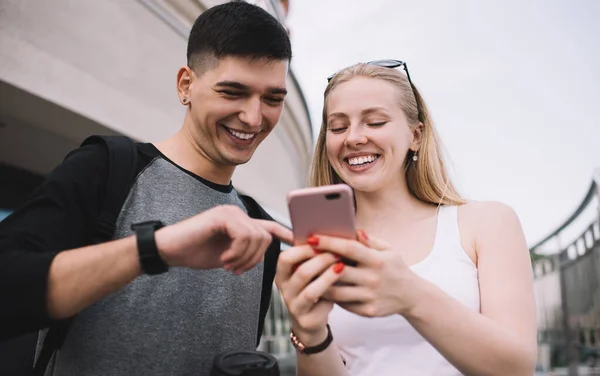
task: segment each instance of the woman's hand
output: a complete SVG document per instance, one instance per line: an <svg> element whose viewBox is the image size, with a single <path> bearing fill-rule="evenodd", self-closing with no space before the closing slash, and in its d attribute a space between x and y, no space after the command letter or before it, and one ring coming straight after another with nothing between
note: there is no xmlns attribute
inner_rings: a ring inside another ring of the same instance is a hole
<svg viewBox="0 0 600 376"><path fill-rule="evenodd" d="M327 336L326 326L329 312L333 309L333 302L321 299L323 295L339 278L344 268L338 257L330 253L323 253L307 245L303 245L288 249L280 254L277 269L275 280L290 314L293 328L295 334L306 346L314 346L324 341Z"/></svg>
<svg viewBox="0 0 600 376"><path fill-rule="evenodd" d="M357 262L357 266L353 267L347 266L339 279L340 283L330 287L323 297L328 300L332 301L349 311L365 317L380 317L406 313L414 306L416 298L412 292L414 288L414 284L419 282L419 278L406 264L399 253L391 249L390 245L384 241L368 237L363 231L358 231L358 241L324 236L315 236L309 240L316 249L332 253Z"/></svg>

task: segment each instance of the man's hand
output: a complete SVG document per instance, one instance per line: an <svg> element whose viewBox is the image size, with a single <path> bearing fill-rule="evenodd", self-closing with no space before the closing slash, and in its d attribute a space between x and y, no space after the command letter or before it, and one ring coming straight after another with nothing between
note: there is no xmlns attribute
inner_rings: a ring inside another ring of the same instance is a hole
<svg viewBox="0 0 600 376"><path fill-rule="evenodd" d="M293 243L293 237L290 230L273 221L253 219L237 206L218 206L176 224L165 227L156 232L156 242L161 256L166 263L172 266L182 266L198 269L209 269L222 267L235 273L240 274L251 269L261 261L274 236L288 243Z"/></svg>

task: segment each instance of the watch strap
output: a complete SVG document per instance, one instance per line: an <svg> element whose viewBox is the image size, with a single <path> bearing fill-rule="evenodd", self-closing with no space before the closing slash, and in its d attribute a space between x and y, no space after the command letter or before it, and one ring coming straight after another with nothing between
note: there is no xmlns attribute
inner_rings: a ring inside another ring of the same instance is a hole
<svg viewBox="0 0 600 376"><path fill-rule="evenodd" d="M162 259L159 254L155 239L155 231L165 226L159 221L147 221L138 223L132 224L131 228L136 234L136 239L140 263L142 269L146 274L153 275L167 272L169 267Z"/></svg>
<svg viewBox="0 0 600 376"><path fill-rule="evenodd" d="M331 330L329 324L327 324L327 338L321 343L315 346L309 347L302 343L295 334L292 329L290 334L290 338L293 345L298 351L307 355L319 353L327 349L332 342L333 338Z"/></svg>

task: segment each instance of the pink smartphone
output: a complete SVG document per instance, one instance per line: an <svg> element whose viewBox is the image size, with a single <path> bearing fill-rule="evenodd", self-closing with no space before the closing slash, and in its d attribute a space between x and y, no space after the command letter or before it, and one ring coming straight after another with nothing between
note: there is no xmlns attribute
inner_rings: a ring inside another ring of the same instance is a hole
<svg viewBox="0 0 600 376"><path fill-rule="evenodd" d="M356 239L355 214L355 207L352 189L348 185L341 184L293 190L287 194L287 201L296 245L306 244L307 238L313 234L327 235L352 239ZM342 259L346 264L355 265L354 261Z"/></svg>

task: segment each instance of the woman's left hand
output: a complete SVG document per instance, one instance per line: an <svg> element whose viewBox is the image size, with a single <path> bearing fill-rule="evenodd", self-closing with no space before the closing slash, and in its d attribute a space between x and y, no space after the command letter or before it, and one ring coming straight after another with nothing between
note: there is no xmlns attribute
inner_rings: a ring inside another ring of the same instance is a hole
<svg viewBox="0 0 600 376"><path fill-rule="evenodd" d="M369 237L362 231L358 231L358 240L349 240L341 238L316 235L311 239L313 247L320 250L330 252L358 263L356 267L346 266L339 279L339 283L331 287L323 297L334 302L350 312L367 317L381 317L408 312L415 304L414 284L418 278L404 261L399 253L392 250L387 242Z"/></svg>

